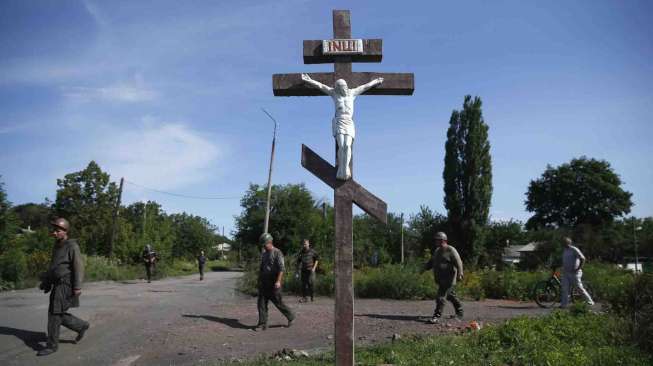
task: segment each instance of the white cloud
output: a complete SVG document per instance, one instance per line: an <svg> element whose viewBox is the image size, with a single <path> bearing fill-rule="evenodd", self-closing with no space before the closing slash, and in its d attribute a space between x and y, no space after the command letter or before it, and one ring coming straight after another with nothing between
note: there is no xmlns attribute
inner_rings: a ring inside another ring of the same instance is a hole
<svg viewBox="0 0 653 366"><path fill-rule="evenodd" d="M120 102L133 103L150 101L156 99L158 93L146 86L141 77L137 76L131 82L121 82L109 86L93 88L91 87L66 87L62 88L63 94L67 97L79 102L86 102L94 100L102 100L112 102Z"/></svg>
<svg viewBox="0 0 653 366"><path fill-rule="evenodd" d="M111 173L113 177L123 177L127 180L153 188L164 189L176 188L189 184L199 182L216 173L214 165L223 153L221 148L185 125L180 123L167 123L155 125L148 121L143 127L137 130L113 133L109 141L105 138L103 142L97 145L95 155L101 166Z"/></svg>

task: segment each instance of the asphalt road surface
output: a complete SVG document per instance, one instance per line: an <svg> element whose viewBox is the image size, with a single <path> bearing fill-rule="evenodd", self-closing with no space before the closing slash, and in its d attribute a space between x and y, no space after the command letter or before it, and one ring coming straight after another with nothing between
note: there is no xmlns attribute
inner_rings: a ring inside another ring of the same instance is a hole
<svg viewBox="0 0 653 366"><path fill-rule="evenodd" d="M298 315L291 328L285 328L285 318L270 304L270 327L265 331L256 332L252 330L258 319L255 298L238 293L235 288L240 272L208 272L202 282L197 275L165 279L149 283L138 281L85 283L81 300L81 307L70 311L74 314L91 322L91 327L80 344L74 344L75 333L62 327L59 351L47 357L36 357L36 352L45 345L48 296L37 289L32 289L0 293L0 365L46 365L50 366L101 365L127 366L132 365L200 365L222 360L250 359L262 354L272 354L284 348L312 351L332 349L333 345L333 298L318 298L312 303L298 303L296 296L284 296L285 300ZM426 323L434 308L434 301L405 301L366 299L357 299L355 303L355 331L357 346L387 341L395 334L436 334L458 332L471 321L497 322L519 315L540 315L547 312L533 303L492 300L480 302L464 302L465 316L464 321L449 320L437 325ZM453 311L449 303L444 316L451 315Z"/></svg>

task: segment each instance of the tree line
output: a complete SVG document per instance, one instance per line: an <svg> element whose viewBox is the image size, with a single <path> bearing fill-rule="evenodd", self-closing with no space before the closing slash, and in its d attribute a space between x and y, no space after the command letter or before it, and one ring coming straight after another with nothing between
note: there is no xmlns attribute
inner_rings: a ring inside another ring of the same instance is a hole
<svg viewBox="0 0 653 366"><path fill-rule="evenodd" d="M193 259L204 249L209 255L218 253L212 248L218 244L231 241L218 233L217 228L205 218L187 213L167 214L156 201L139 202L117 206L118 190L116 183L111 181L108 173L104 172L96 162L91 161L85 169L68 174L57 180L56 200L52 202L46 199L44 203L28 203L14 206L8 201L4 187L0 181L0 275L5 281L16 282L21 276L38 274L49 256L53 242L49 235L49 222L56 217L64 217L71 222L70 236L77 239L83 254L108 257L119 263L129 264L140 263L143 249L148 243L155 249L162 260Z"/></svg>

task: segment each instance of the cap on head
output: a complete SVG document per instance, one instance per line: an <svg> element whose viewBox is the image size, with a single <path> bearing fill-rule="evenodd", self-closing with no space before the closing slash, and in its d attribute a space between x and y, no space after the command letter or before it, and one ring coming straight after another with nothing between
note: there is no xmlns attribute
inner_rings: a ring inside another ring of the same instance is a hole
<svg viewBox="0 0 653 366"><path fill-rule="evenodd" d="M438 240L448 241L447 236L444 232L437 232L435 235L435 239Z"/></svg>
<svg viewBox="0 0 653 366"><path fill-rule="evenodd" d="M262 245L264 245L268 243L273 241L273 238L271 234L267 233L263 233L259 238L259 243Z"/></svg>
<svg viewBox="0 0 653 366"><path fill-rule="evenodd" d="M68 221L64 218L56 218L49 223L54 227L59 228L67 232L69 231L70 225Z"/></svg>

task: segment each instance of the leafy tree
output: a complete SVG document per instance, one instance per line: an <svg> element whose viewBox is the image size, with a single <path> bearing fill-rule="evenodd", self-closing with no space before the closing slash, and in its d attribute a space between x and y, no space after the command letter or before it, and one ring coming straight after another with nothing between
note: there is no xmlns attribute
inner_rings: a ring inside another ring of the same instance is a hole
<svg viewBox="0 0 653 366"><path fill-rule="evenodd" d="M582 157L555 168L549 166L538 180L531 181L526 196L526 209L534 214L527 222L527 228L533 228L551 225L561 227L575 227L581 224L599 226L611 223L615 218L629 213L632 206L631 193L626 191L621 188L622 183L619 177L612 169L607 161L591 159Z"/></svg>
<svg viewBox="0 0 653 366"><path fill-rule="evenodd" d="M322 238L329 235L324 228L325 223L322 210L306 188L304 184L289 184L285 185L273 185L270 209L269 230L275 240L275 245L286 254L298 253L303 238L308 238L312 243L322 242ZM266 187L250 183L249 189L241 200L242 213L235 218L236 233L235 237L236 241L242 243L247 250L242 254L255 259L260 251L257 240L263 231L266 201Z"/></svg>
<svg viewBox="0 0 653 366"><path fill-rule="evenodd" d="M57 179L58 190L53 208L56 215L68 219L71 224L71 234L79 240L82 250L89 254L107 254L114 206L118 191L115 183L110 181L110 176L101 170L97 163L91 161L85 169L81 171L65 175L64 179Z"/></svg>
<svg viewBox="0 0 653 366"><path fill-rule="evenodd" d="M357 215L353 218L353 229L354 261L359 266L372 263L371 259L376 253L378 263L400 262L400 255L401 216L389 212L387 219L387 225L380 222L367 214Z"/></svg>
<svg viewBox="0 0 653 366"><path fill-rule="evenodd" d="M4 188L4 183L0 181L0 255L9 247L9 241L14 237L17 231L16 217L11 210L11 202L8 201L6 192Z"/></svg>
<svg viewBox="0 0 653 366"><path fill-rule="evenodd" d="M199 253L200 250L207 250L213 246L218 244L218 236L215 234L216 228L212 225L204 218L183 213L170 215L175 233L175 240L172 249L172 255L177 258L182 257L189 259L195 258Z"/></svg>
<svg viewBox="0 0 653 366"><path fill-rule="evenodd" d="M443 176L444 180L444 203L447 210L448 218L451 229L449 234L464 260L471 263L475 263L482 249L482 229L487 224L492 193L492 169L490 151L490 145L488 139L488 127L485 123L482 114L480 97L476 97L472 100L471 96L467 95L464 100L462 111L454 110L451 116L447 136Z"/></svg>
<svg viewBox="0 0 653 366"><path fill-rule="evenodd" d="M20 226L24 228L30 228L35 230L41 228L49 229L49 223L52 218L52 213L50 208L47 203L42 204L30 203L14 206L12 210L17 218Z"/></svg>
<svg viewBox="0 0 653 366"><path fill-rule="evenodd" d="M478 262L483 265L498 266L502 265L502 257L505 247L512 245L524 245L527 241L527 235L523 228L523 224L518 221L508 220L510 221L500 221L492 222L485 228L484 243L484 250Z"/></svg>
<svg viewBox="0 0 653 366"><path fill-rule="evenodd" d="M448 228L448 223L446 217L432 210L426 206L420 206L420 210L416 215L411 215L408 224L409 250L418 258L429 255L434 246L434 236L438 231L446 232Z"/></svg>

